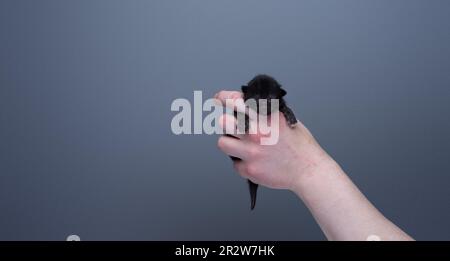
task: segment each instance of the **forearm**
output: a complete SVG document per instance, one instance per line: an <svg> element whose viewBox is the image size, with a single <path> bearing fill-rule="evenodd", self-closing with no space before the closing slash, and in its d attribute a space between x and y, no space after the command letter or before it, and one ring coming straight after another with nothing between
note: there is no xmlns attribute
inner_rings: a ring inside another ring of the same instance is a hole
<svg viewBox="0 0 450 261"><path fill-rule="evenodd" d="M310 210L312 214L326 236L330 240L365 240L372 236L370 239L391 240L413 240L409 236L382 215L367 199L337 164L330 157L316 164L309 170L298 177L292 190L299 196Z"/></svg>
<svg viewBox="0 0 450 261"><path fill-rule="evenodd" d="M276 189L289 189L295 192L305 203L329 240L364 240L368 239L393 240L412 240L409 236L388 220L369 202L337 164L320 146L306 127L300 121L293 127L286 120L283 114L279 112L279 138L277 143L270 146L265 146L260 143L261 134L235 135L231 137L223 136L218 139L218 147L228 155L237 157L242 160L233 163L235 168L241 176L257 184ZM234 109L239 108L238 101L243 95L238 92L222 91L214 96L220 103ZM230 130L237 129L236 118L223 115L219 121L223 129ZM230 124L231 128L223 128ZM256 122L250 121L250 126ZM227 102L231 99L231 103Z"/></svg>

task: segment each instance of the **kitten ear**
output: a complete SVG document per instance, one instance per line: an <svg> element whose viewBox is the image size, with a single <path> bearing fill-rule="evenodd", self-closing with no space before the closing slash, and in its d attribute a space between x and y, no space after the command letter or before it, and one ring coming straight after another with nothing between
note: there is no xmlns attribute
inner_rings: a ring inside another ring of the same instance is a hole
<svg viewBox="0 0 450 261"><path fill-rule="evenodd" d="M280 88L280 96L282 97L286 95L287 93L284 89Z"/></svg>
<svg viewBox="0 0 450 261"><path fill-rule="evenodd" d="M241 89L243 93L246 93L248 89L248 86L244 85L240 87L242 88Z"/></svg>

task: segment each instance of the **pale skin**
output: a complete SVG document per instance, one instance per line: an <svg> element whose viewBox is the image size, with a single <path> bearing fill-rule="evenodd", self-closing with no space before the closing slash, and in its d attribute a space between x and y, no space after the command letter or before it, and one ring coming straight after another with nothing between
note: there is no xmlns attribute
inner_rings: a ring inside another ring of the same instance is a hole
<svg viewBox="0 0 450 261"><path fill-rule="evenodd" d="M236 129L236 120L232 115L224 114L219 121L221 125L233 137L221 136L218 140L218 147L226 154L243 159L233 163L236 170L242 177L250 180L257 184L276 189L286 189L292 191L305 203L328 240L413 240L412 238L385 217L372 205L341 168L321 147L307 128L300 121L292 127L287 126L284 116L280 113L279 141L274 145L261 145L259 141L261 136L257 134L238 134L228 131ZM231 108L243 111L242 98L242 93L235 91L221 91L214 96L217 102L223 105L234 106ZM252 122L249 126L256 128Z"/></svg>

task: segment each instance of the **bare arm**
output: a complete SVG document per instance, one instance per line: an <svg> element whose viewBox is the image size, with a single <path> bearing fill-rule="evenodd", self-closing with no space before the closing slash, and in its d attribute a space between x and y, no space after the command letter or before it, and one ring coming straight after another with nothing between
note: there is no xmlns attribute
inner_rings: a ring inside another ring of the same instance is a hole
<svg viewBox="0 0 450 261"><path fill-rule="evenodd" d="M272 188L292 190L305 203L326 236L330 240L413 240L408 235L382 215L366 198L338 165L320 146L305 126L300 122L292 128L288 127L282 114L280 113L279 141L276 145L264 146L258 142L260 137L258 134L225 136L219 138L218 147L227 154L241 158L243 160L235 163L235 168L242 177L249 179L255 183ZM226 99L239 99L242 95L238 92L222 91L215 96L220 103L225 104ZM236 125L236 119L229 115L223 115L221 121L222 126Z"/></svg>
<svg viewBox="0 0 450 261"><path fill-rule="evenodd" d="M301 174L291 190L300 197L309 209L324 233L329 240L413 240L408 235L382 215L369 201L361 192L338 165L329 157L318 163L307 172Z"/></svg>

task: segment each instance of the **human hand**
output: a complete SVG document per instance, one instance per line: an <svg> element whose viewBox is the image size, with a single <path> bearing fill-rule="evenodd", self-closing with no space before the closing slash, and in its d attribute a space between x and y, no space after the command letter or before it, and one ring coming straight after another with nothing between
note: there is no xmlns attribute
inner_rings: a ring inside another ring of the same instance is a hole
<svg viewBox="0 0 450 261"><path fill-rule="evenodd" d="M260 140L263 135L259 131L255 134L237 134L228 130L236 130L237 121L234 116L226 114L222 115L219 122L229 136L221 136L218 141L218 146L222 151L228 155L240 158L240 161L234 161L234 167L241 176L257 184L272 188L293 190L295 185L304 176L312 175L316 169L324 162L332 160L320 146L305 126L300 122L291 127L287 123L282 113L278 112L279 116L279 138L277 143L273 145L261 145ZM235 91L221 91L214 96L220 104L242 111L242 93ZM255 127L255 122L250 119L250 129ZM226 100L232 101L227 103Z"/></svg>

